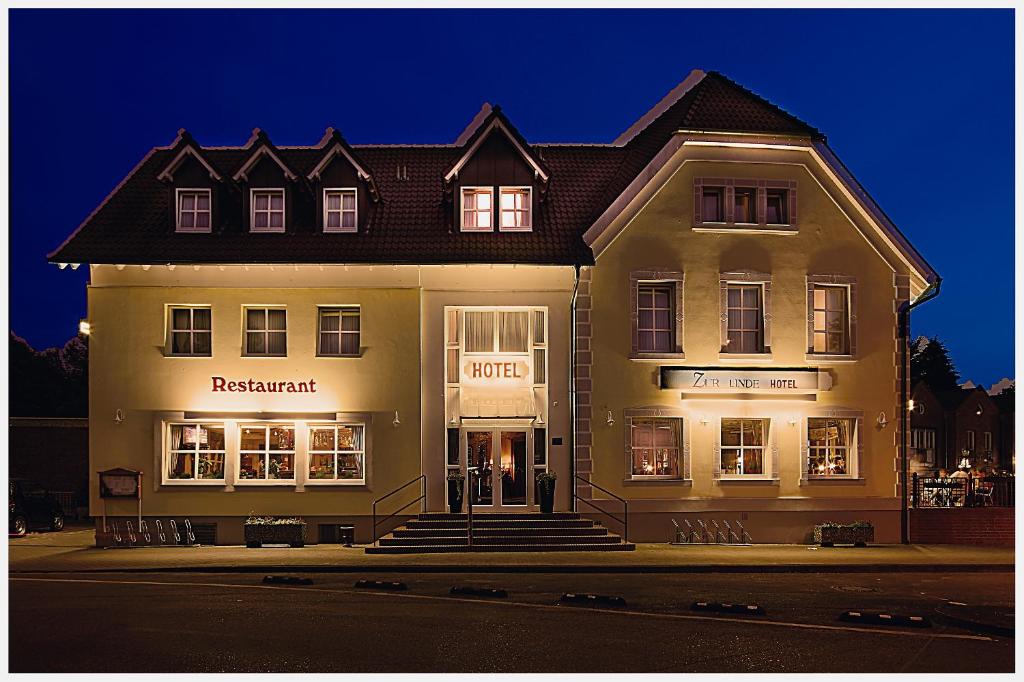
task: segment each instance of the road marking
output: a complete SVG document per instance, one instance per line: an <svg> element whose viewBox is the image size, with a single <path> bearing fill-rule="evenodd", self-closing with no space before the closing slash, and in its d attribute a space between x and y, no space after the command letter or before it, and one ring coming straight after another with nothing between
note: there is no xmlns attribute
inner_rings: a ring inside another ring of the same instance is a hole
<svg viewBox="0 0 1024 682"><path fill-rule="evenodd" d="M480 605L517 607L560 612L569 611L587 613L597 613L670 620L730 623L734 624L785 627L797 629L863 633L880 635L940 639L983 641L995 641L991 636L888 630L863 627L804 623L783 621L667 613L658 613L629 610L542 604L523 602L497 602L446 596L425 595L395 592L379 592L256 584L127 580L11 577L9 581L34 582L114 584L119 585L175 586L294 591L319 594L329 593L359 596L410 599L445 602L456 602Z"/></svg>

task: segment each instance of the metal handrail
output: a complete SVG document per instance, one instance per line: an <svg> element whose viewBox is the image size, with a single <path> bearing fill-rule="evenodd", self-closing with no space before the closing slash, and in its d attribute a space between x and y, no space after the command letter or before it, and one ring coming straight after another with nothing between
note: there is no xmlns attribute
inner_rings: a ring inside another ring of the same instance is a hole
<svg viewBox="0 0 1024 682"><path fill-rule="evenodd" d="M420 475L395 489L383 496L374 500L372 504L373 525L372 538L371 544L377 544L380 537L377 532L378 525L383 524L412 505L423 500L421 511L426 509L427 503L427 481L425 473ZM408 487L422 480L421 492L420 496L385 517L379 523L377 520L377 505L381 502L389 498Z"/></svg>
<svg viewBox="0 0 1024 682"><path fill-rule="evenodd" d="M471 552L473 549L473 496L474 492L473 481L474 476L477 475L478 467L467 467L467 475L468 495L466 499L467 509L467 547Z"/></svg>
<svg viewBox="0 0 1024 682"><path fill-rule="evenodd" d="M590 501L581 497L574 491L573 498L586 504L601 513L606 515L623 526L623 540L628 543L628 501L578 474L575 478L608 495L623 504L623 512L622 519L597 506Z"/></svg>

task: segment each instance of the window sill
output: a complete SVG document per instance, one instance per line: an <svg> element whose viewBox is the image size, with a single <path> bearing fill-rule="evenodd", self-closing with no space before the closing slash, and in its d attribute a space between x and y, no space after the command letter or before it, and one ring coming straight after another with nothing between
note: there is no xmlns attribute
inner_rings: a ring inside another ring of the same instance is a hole
<svg viewBox="0 0 1024 682"><path fill-rule="evenodd" d="M853 355L847 354L836 354L838 355L823 354L807 353L804 360L811 363L817 362L818 363L833 364L850 363L856 362L857 358Z"/></svg>
<svg viewBox="0 0 1024 682"><path fill-rule="evenodd" d="M659 362L663 360L685 360L685 353L651 353L640 352L636 353L632 353L629 357L630 360L640 362Z"/></svg>
<svg viewBox="0 0 1024 682"><path fill-rule="evenodd" d="M365 480L344 480L322 479L307 479L303 484L307 486L332 486L355 487L365 487L367 484Z"/></svg>
<svg viewBox="0 0 1024 682"><path fill-rule="evenodd" d="M358 228L323 228L323 234L358 234Z"/></svg>
<svg viewBox="0 0 1024 682"><path fill-rule="evenodd" d="M720 352L719 357L720 361L729 362L729 361L738 362L760 361L773 362L773 355L771 352L757 353L724 353Z"/></svg>
<svg viewBox="0 0 1024 682"><path fill-rule="evenodd" d="M655 477L646 478L644 477L628 477L623 479L623 485L662 485L685 486L693 486L693 480L681 478Z"/></svg>
<svg viewBox="0 0 1024 682"><path fill-rule="evenodd" d="M285 359L289 356L285 355L261 355L245 354L243 353L240 357L243 359Z"/></svg>
<svg viewBox="0 0 1024 682"><path fill-rule="evenodd" d="M718 233L763 234L788 235L798 234L796 226L779 225L728 224L724 223L704 223L699 225L693 225L692 230L696 232Z"/></svg>
<svg viewBox="0 0 1024 682"><path fill-rule="evenodd" d="M161 482L161 486L176 486L193 487L197 486L202 487L227 487L226 481L222 479L218 480L182 479L169 479Z"/></svg>
<svg viewBox="0 0 1024 682"><path fill-rule="evenodd" d="M315 357L319 359L357 359L362 357L362 350L358 354L317 354Z"/></svg>
<svg viewBox="0 0 1024 682"><path fill-rule="evenodd" d="M281 487L285 486L296 487L298 484L295 479L284 479L276 480L258 479L254 480L250 479L237 479L234 485L238 487L262 487L266 486Z"/></svg>
<svg viewBox="0 0 1024 682"><path fill-rule="evenodd" d="M801 486L808 485L865 485L866 481L864 477L813 477L809 478L803 478L799 481Z"/></svg>
<svg viewBox="0 0 1024 682"><path fill-rule="evenodd" d="M732 484L749 485L754 485L777 486L781 483L779 478L751 477L722 477L714 479L714 483L728 485Z"/></svg>
<svg viewBox="0 0 1024 682"><path fill-rule="evenodd" d="M199 355L193 354L174 354L165 352L163 357L174 359L208 359L212 358L212 354Z"/></svg>

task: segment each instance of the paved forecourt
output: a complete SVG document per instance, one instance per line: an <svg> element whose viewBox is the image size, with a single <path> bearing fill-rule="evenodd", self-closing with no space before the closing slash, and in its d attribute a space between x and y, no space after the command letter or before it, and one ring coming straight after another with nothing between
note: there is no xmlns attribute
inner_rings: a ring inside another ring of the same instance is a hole
<svg viewBox="0 0 1024 682"><path fill-rule="evenodd" d="M93 530L83 529L56 533L44 533L9 539L8 563L10 572L141 571L236 571L276 569L298 571L354 571L404 569L459 571L526 571L549 572L567 571L656 572L788 572L917 570L922 571L1014 571L1014 553L1012 548L941 545L879 545L862 548L846 547L821 548L807 545L757 545L745 546L638 544L635 552L624 553L580 552L455 553L445 554L366 555L363 546L315 545L302 548L272 547L252 549L241 546L153 547L126 549L102 549L93 547Z"/></svg>

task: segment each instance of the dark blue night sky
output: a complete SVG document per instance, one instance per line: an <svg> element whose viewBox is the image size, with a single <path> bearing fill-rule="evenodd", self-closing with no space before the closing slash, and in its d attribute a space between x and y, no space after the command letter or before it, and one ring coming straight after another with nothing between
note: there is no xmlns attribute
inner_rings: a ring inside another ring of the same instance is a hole
<svg viewBox="0 0 1024 682"><path fill-rule="evenodd" d="M914 334L938 335L947 341L963 377L986 385L1014 372L1014 99L1013 10L530 11L351 11L86 11L15 10L10 13L11 210L11 326L37 348L64 343L85 313L86 269L60 271L44 260L152 146L168 144L184 126L204 145L241 145L255 126L265 129L276 144L313 144L331 124L352 143L450 143L485 101L500 104L527 139L536 142L610 142L695 68L716 69L826 132L834 150L944 278L942 295L913 314Z"/></svg>

